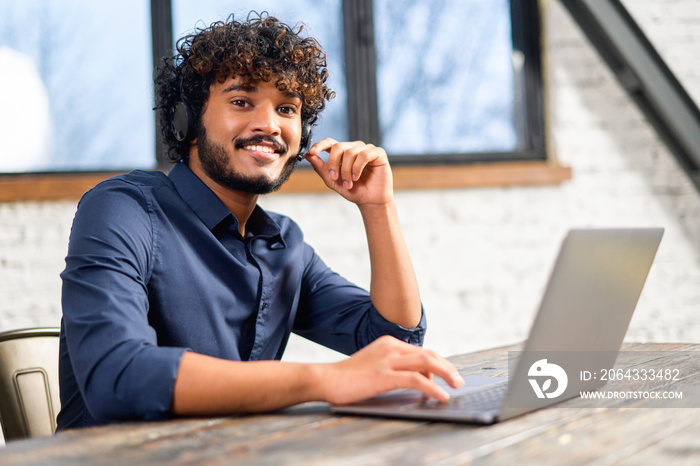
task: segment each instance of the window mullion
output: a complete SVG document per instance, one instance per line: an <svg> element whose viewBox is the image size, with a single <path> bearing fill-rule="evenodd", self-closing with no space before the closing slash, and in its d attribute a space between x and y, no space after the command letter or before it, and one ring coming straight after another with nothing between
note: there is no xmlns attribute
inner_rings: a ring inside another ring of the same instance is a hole
<svg viewBox="0 0 700 466"><path fill-rule="evenodd" d="M173 45L172 10L171 0L151 0L152 51L153 55L153 66L154 70L159 64L163 57L172 52ZM161 140L161 126L156 113L155 117L155 148L157 168L166 172L172 165L169 163L165 148ZM155 99L157 90L154 82L154 97Z"/></svg>
<svg viewBox="0 0 700 466"><path fill-rule="evenodd" d="M369 143L381 145L378 115L376 73L376 52L374 40L373 7L373 0L342 0L345 46L345 64L348 98L348 133L351 140L359 139Z"/></svg>
<svg viewBox="0 0 700 466"><path fill-rule="evenodd" d="M542 94L541 57L541 29L538 3L521 0L511 0L511 25L513 38L514 68L514 77L516 85L516 99L521 101L516 107L516 126L518 133L518 151L535 154L539 158L546 159L543 99Z"/></svg>

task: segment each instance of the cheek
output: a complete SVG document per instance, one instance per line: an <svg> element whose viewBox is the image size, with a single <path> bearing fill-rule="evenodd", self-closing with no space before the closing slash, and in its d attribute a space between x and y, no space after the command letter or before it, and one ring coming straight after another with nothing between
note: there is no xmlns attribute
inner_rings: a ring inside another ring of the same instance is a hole
<svg viewBox="0 0 700 466"><path fill-rule="evenodd" d="M218 105L210 105L202 116L202 124L204 124L209 135L215 135L228 138L231 134L240 132L245 126L242 122L240 117L237 118L227 112L225 108Z"/></svg>
<svg viewBox="0 0 700 466"><path fill-rule="evenodd" d="M299 127L295 127L297 126L287 128L284 134L284 139L289 142L290 147L298 148L301 138L301 129L299 124Z"/></svg>
<svg viewBox="0 0 700 466"><path fill-rule="evenodd" d="M217 134L223 137L229 137L235 133L239 133L241 129L239 124L235 120L231 119L223 118L218 118L210 123L211 130Z"/></svg>

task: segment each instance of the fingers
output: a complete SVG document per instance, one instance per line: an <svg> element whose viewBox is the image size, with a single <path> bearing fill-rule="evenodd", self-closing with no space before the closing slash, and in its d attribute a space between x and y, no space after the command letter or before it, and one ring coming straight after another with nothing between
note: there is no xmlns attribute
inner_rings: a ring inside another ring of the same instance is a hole
<svg viewBox="0 0 700 466"><path fill-rule="evenodd" d="M440 387L433 382L432 377L434 375L441 377L453 388L461 387L465 382L454 366L450 362L433 351L411 345L391 337L383 337L376 342L378 350L390 359L390 367L393 372L394 381L399 384L395 388L407 388L419 390L427 396L443 401L449 400L449 395Z"/></svg>
<svg viewBox="0 0 700 466"><path fill-rule="evenodd" d="M441 402L447 402L450 398L449 394L442 388L426 377L419 373L413 372L397 372L395 379L397 383L397 388L418 390L427 397L436 399Z"/></svg>
<svg viewBox="0 0 700 466"><path fill-rule="evenodd" d="M352 403L398 389L411 389L419 391L427 397L436 399L442 402L449 400L449 394L432 380L433 374L446 380L449 385L456 389L465 383L452 364L432 351L408 344L390 336L383 336L345 360L327 365L321 365L326 375L320 378L320 399L336 404Z"/></svg>
<svg viewBox="0 0 700 466"><path fill-rule="evenodd" d="M350 190L361 177L364 170L367 165L389 163L385 151L371 144L366 144L360 141L348 142L338 142L331 138L325 138L312 146L308 152L311 157L307 158L317 172L332 182L340 184L346 189ZM324 165L319 157L313 157L325 151L329 153L328 161Z"/></svg>
<svg viewBox="0 0 700 466"><path fill-rule="evenodd" d="M432 381L432 376L435 375L441 377L453 388L457 388L463 385L464 381L458 372L450 362L428 350L423 350L423 352L412 354L408 354L396 360L394 370L415 372L420 374L423 378Z"/></svg>

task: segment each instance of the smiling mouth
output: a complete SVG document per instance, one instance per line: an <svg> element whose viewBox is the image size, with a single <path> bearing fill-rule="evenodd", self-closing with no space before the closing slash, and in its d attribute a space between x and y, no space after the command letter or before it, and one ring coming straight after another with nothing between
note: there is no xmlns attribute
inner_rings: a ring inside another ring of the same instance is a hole
<svg viewBox="0 0 700 466"><path fill-rule="evenodd" d="M281 153L281 151L269 146L257 145L249 144L251 145L247 145L243 146L243 149L250 151L252 151L271 154L277 153Z"/></svg>

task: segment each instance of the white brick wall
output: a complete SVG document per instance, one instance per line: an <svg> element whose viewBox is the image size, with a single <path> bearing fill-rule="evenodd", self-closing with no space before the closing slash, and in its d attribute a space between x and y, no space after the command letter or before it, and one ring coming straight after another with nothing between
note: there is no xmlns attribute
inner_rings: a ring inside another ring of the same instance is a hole
<svg viewBox="0 0 700 466"><path fill-rule="evenodd" d="M63 267L70 227L75 209L75 202L60 202L58 203L32 203L0 204L0 330L34 326L57 326L60 318L60 280L58 276Z"/></svg>
<svg viewBox="0 0 700 466"><path fill-rule="evenodd" d="M519 341L525 338L558 246L568 228L587 226L665 226L666 233L627 336L638 341L700 341L700 197L662 144L558 2L546 1L547 43L547 89L553 148L558 159L573 169L573 180L560 186L520 188L455 189L438 191L406 191L397 193L401 219L417 272L430 327L425 344L446 355ZM57 325L60 317L60 274L75 202L0 204L0 329L39 325ZM302 225L308 240L334 269L365 287L368 283L368 262L363 230L357 209L333 194L323 195L273 195L260 200L264 207L290 215ZM700 62L694 58L700 38L700 4L692 0L627 0L623 1L694 98L700 102ZM339 356L298 339L293 339L287 357L291 360L332 360Z"/></svg>

